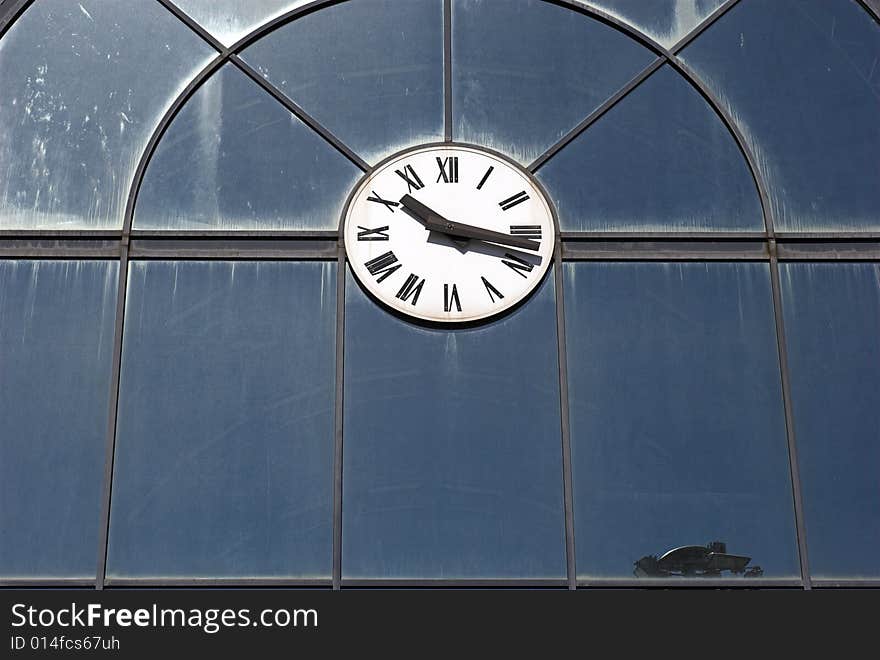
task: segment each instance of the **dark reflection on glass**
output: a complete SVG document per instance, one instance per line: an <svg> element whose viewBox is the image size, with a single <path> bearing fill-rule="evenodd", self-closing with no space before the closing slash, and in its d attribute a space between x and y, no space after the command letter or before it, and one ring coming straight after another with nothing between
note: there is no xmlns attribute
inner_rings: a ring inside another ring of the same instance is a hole
<svg viewBox="0 0 880 660"><path fill-rule="evenodd" d="M725 577L730 574L746 577L759 577L763 575L763 569L759 566L749 566L752 557L727 553L726 543L719 541L713 541L704 546L693 545L677 547L666 552L660 556L648 555L634 562L633 574L637 577Z"/></svg>
<svg viewBox="0 0 880 660"><path fill-rule="evenodd" d="M134 223L137 229L214 230L268 230L333 229L337 227L346 196L361 174L360 170L234 66L227 65L199 88L176 117L160 142L151 160L139 193Z"/></svg>
<svg viewBox="0 0 880 660"><path fill-rule="evenodd" d="M123 351L107 571L109 576L220 577L326 577L331 573L332 499L336 263L256 262L133 262L130 273Z"/></svg>
<svg viewBox="0 0 880 660"><path fill-rule="evenodd" d="M578 574L589 577L629 577L638 558L696 541L719 540L735 551L758 557L766 577L793 577L799 575L789 467L768 265L756 263L690 263L650 264L568 263L565 270L565 298L571 417L575 531Z"/></svg>
<svg viewBox="0 0 880 660"><path fill-rule="evenodd" d="M873 263L789 263L780 268L797 444L811 575L815 577L854 578L880 576L877 557L880 546L880 265Z"/></svg>
<svg viewBox="0 0 880 660"><path fill-rule="evenodd" d="M880 94L880 27L856 1L798 0L751 0L739 3L683 51L682 56L728 108L756 156L756 163L767 182L778 230L795 231L874 230L880 229L880 191L878 98Z"/></svg>
<svg viewBox="0 0 880 660"><path fill-rule="evenodd" d="M343 500L343 578L565 578L565 554L559 399L553 277L550 272L538 291L519 309L500 320L469 329L428 329L399 320L367 297L349 273L346 293Z"/></svg>
<svg viewBox="0 0 880 660"><path fill-rule="evenodd" d="M454 137L459 140L491 147L528 165L652 61L652 53L628 37L600 22L562 7L538 0L455 0L453 7L453 87Z"/></svg>
<svg viewBox="0 0 880 660"><path fill-rule="evenodd" d="M22 261L0 260L0 576L36 578L57 577L94 577L97 556L100 498L105 453L118 273L116 261Z"/></svg>
<svg viewBox="0 0 880 660"><path fill-rule="evenodd" d="M557 207L562 230L580 231L763 231L762 210L754 181L743 157L730 133L704 99L679 74L664 66L642 84L539 170L538 176L546 186Z"/></svg>
<svg viewBox="0 0 880 660"><path fill-rule="evenodd" d="M244 51L243 58L367 161L375 163L385 156L406 147L443 138L443 73L442 0L360 0L334 5L307 15L273 32Z"/></svg>

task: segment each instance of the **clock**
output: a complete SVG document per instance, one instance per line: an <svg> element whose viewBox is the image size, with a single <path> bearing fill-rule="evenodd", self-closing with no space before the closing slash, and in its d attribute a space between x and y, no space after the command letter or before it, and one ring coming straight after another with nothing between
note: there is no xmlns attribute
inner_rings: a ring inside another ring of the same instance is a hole
<svg viewBox="0 0 880 660"><path fill-rule="evenodd" d="M536 181L518 165L493 152L472 146L444 143L409 149L384 160L359 182L348 199L342 222L342 236L352 272L375 300L413 319L448 324L482 321L509 310L527 298L541 282L550 265L555 244L556 224L552 206Z"/></svg>

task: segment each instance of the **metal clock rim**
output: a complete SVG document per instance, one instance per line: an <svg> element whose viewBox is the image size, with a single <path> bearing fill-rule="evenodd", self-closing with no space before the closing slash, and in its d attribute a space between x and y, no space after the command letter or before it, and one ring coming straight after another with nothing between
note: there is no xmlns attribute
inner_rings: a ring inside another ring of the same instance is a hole
<svg viewBox="0 0 880 660"><path fill-rule="evenodd" d="M344 247L345 260L339 263L340 270L351 271L353 281L369 299L379 304L381 308L398 319L418 327L435 330L466 330L484 327L506 319L528 302L546 285L546 281L562 265L557 259L557 245L560 241L561 234L556 208L547 190L527 167L508 156L493 149L479 145L458 141L436 140L407 147L387 156L372 166L354 183L342 209L338 230L338 244ZM409 154L426 151L432 149L464 149L496 158L505 163L522 175L541 195L549 211L554 230L553 245L545 270L531 288L515 302L502 309L478 318L459 320L431 320L396 309L371 291L359 278L350 264L344 233L346 219L353 200L361 190L365 182L390 163L400 159Z"/></svg>

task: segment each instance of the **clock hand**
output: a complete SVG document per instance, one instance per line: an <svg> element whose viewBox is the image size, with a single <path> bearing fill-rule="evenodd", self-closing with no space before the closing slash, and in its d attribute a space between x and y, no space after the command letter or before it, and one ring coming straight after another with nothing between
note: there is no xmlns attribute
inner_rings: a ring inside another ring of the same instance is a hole
<svg viewBox="0 0 880 660"><path fill-rule="evenodd" d="M440 232L450 236L470 238L492 243L529 250L536 251L540 250L540 243L529 239L513 236L479 227L451 221L442 216L407 193L400 200L401 207L406 213L424 225L427 229Z"/></svg>

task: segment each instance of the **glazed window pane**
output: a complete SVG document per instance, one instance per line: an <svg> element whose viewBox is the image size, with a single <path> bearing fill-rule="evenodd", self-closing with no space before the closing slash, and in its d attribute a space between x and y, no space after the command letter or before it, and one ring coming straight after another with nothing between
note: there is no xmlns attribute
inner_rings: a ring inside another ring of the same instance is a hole
<svg viewBox="0 0 880 660"><path fill-rule="evenodd" d="M471 329L431 329L404 322L376 305L349 275L346 292L343 499L343 578L565 578L565 557L559 397L556 351L554 288L551 271L529 302L503 319Z"/></svg>
<svg viewBox="0 0 880 660"><path fill-rule="evenodd" d="M332 527L331 500L335 358L335 264L282 262L152 262L131 264L123 351L107 574L112 577L323 577L330 575Z"/></svg>
<svg viewBox="0 0 880 660"><path fill-rule="evenodd" d="M643 32L664 46L671 47L695 28L716 9L723 4L725 0L575 0L583 4L604 11Z"/></svg>
<svg viewBox="0 0 880 660"><path fill-rule="evenodd" d="M212 230L332 230L338 226L344 202L350 189L361 175L361 171L232 64L228 64L202 85L175 118L160 142L151 160L138 196L134 226L139 229Z"/></svg>
<svg viewBox="0 0 880 660"><path fill-rule="evenodd" d="M877 231L880 227L880 165L880 124L877 120L880 85L877 63L880 58L880 25L853 0L751 0L739 3L681 53L684 60L708 84L736 120L755 156L759 168L766 181L776 219L777 231Z"/></svg>
<svg viewBox="0 0 880 660"><path fill-rule="evenodd" d="M577 570L580 577L635 578L713 575L710 564L698 562L688 570L665 553L689 545L691 557L716 541L725 545L724 553L750 558L737 575L725 569L714 577L736 578L759 566L764 577L797 577L799 573L790 476L768 265L764 264L679 263L655 264L568 263L564 273Z"/></svg>
<svg viewBox="0 0 880 660"><path fill-rule="evenodd" d="M175 0L175 4L226 46L230 46L264 23L290 10L309 4L313 0L248 0L244 3L240 0Z"/></svg>
<svg viewBox="0 0 880 660"><path fill-rule="evenodd" d="M139 158L159 120L178 93L214 53L159 3L86 0L79 2L35 1L0 40L0 167L0 229L121 229L129 189Z"/></svg>
<svg viewBox="0 0 880 660"><path fill-rule="evenodd" d="M453 4L453 43L452 50L454 138L498 150L525 165L529 164L623 86L655 58L650 51L611 27L571 10L538 0L511 2L504 0L456 0Z"/></svg>
<svg viewBox="0 0 880 660"><path fill-rule="evenodd" d="M373 163L392 153L409 146L443 139L443 71L442 0L359 0L334 5L307 15L280 28L244 51L243 58L366 161Z"/></svg>
<svg viewBox="0 0 880 660"><path fill-rule="evenodd" d="M94 578L97 565L101 490L104 468L119 264L111 261L26 261L0 260L0 469L0 576L16 578Z"/></svg>
<svg viewBox="0 0 880 660"><path fill-rule="evenodd" d="M780 266L796 432L811 574L820 578L880 578L874 550L880 542L880 368L880 265L871 263L833 264L790 263Z"/></svg>
<svg viewBox="0 0 880 660"><path fill-rule="evenodd" d="M764 231L763 215L756 186L746 162L729 131L699 93L677 73L665 66L656 72L538 170L538 177L546 187L557 208L561 229L571 231Z"/></svg>

